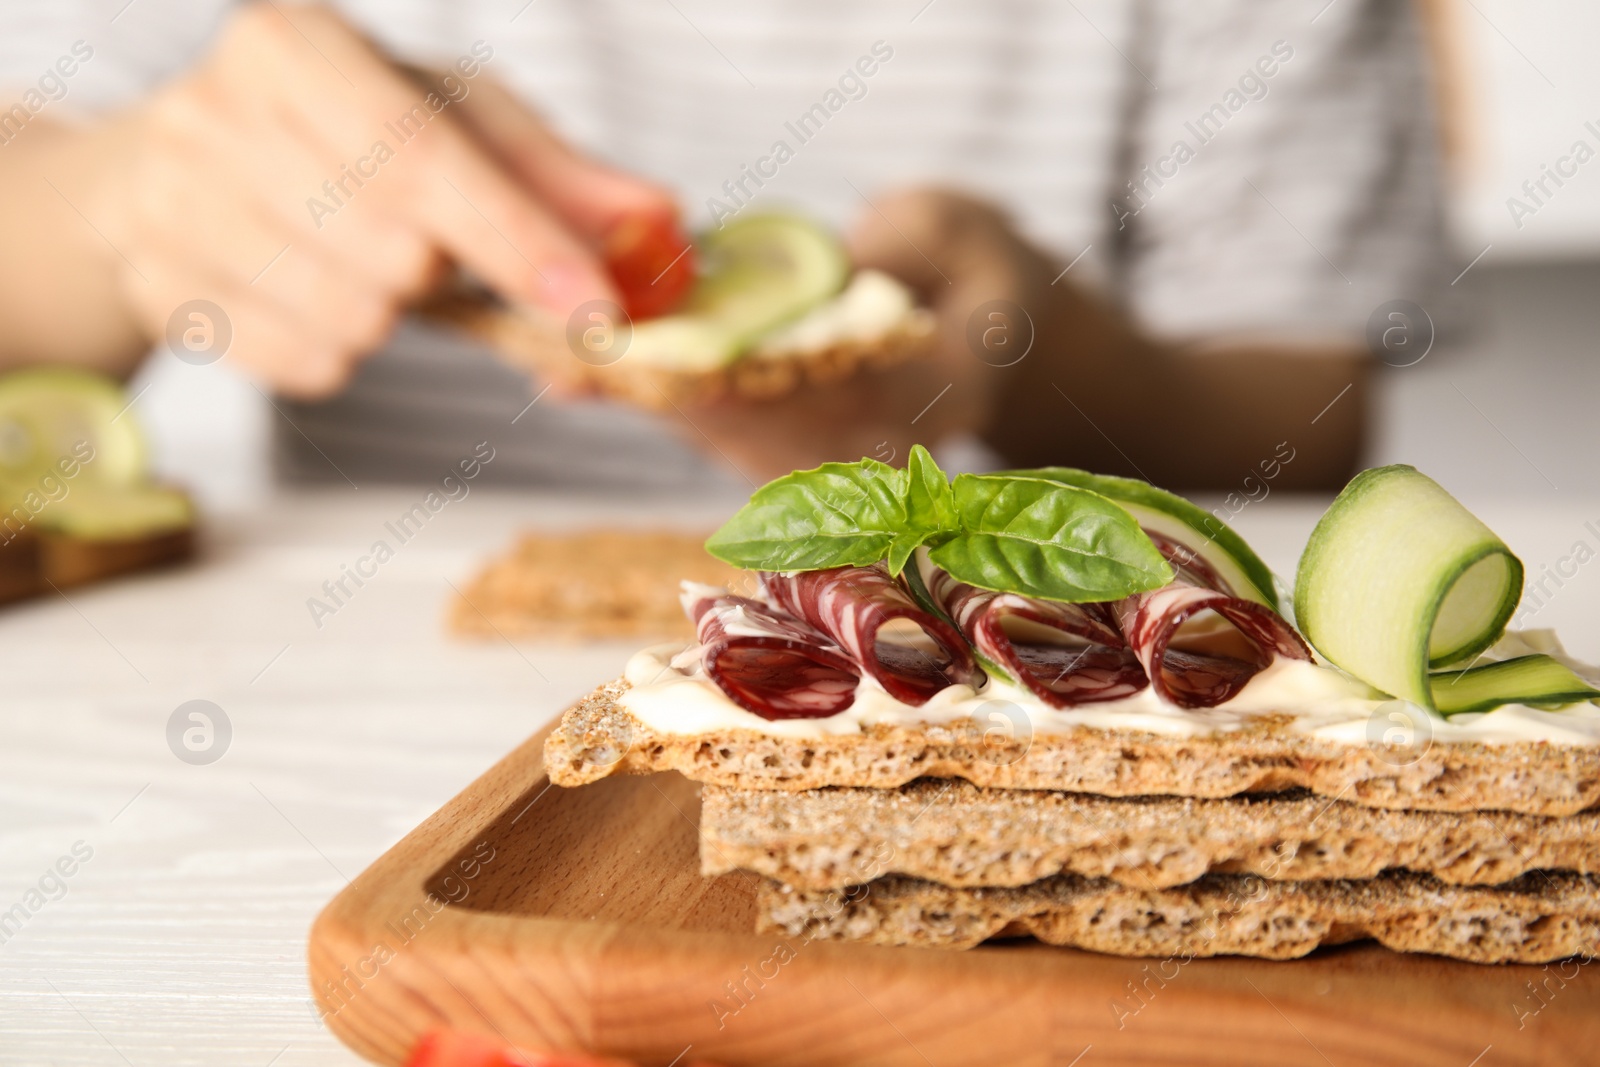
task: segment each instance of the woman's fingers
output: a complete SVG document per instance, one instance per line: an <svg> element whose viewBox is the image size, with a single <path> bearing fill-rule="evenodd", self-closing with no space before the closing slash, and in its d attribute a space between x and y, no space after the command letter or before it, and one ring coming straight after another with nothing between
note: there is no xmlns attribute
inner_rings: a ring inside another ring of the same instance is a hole
<svg viewBox="0 0 1600 1067"><path fill-rule="evenodd" d="M1038 273L1049 283L1048 264L1021 240L1005 215L989 203L958 192L936 188L919 187L895 191L875 199L870 208L861 213L847 240L855 264L889 272L919 291L927 302L936 303L963 285L1018 288L1036 283Z"/></svg>
<svg viewBox="0 0 1600 1067"><path fill-rule="evenodd" d="M161 276L160 284L131 276L126 291L150 334L161 334L173 309L194 298L211 299L223 308L235 326L231 356L280 389L313 396L341 384L361 357L380 345L407 303L439 281L446 259L456 261L513 300L542 305L563 318L586 300L618 298L586 235L574 231L525 176L512 171L459 120L461 94L443 98L402 73L335 16L323 9L256 5L240 9L211 57L193 74L156 95L143 110L138 153L112 189L109 229L117 246Z"/></svg>
<svg viewBox="0 0 1600 1067"><path fill-rule="evenodd" d="M149 320L162 322L163 333L174 312L200 299L215 306L190 313L193 326L204 331L190 344L185 323L179 323L181 356L199 364L225 358L276 391L300 397L323 397L339 388L353 371L354 361L324 335L304 328L281 307L262 293L227 276L205 271L183 248L151 247L142 264L143 278L129 287L133 300Z"/></svg>
<svg viewBox="0 0 1600 1067"><path fill-rule="evenodd" d="M289 123L318 145L330 163L337 159L334 182L348 191L351 205L373 194L392 218L417 229L460 263L512 298L541 305L562 316L586 300L617 297L591 250L527 189L514 180L455 122L448 97L415 85L329 11L313 8L273 8L268 12L249 8L247 27L255 36L239 45L250 59L226 73L235 91L261 91L257 63L282 71L275 103ZM371 187L354 187L355 180L372 182ZM332 208L344 197L328 196Z"/></svg>
<svg viewBox="0 0 1600 1067"><path fill-rule="evenodd" d="M225 288L235 296L227 303L216 301L230 319L240 315L240 359L271 384L303 393L331 387L346 378L352 366L386 339L407 295L431 269L425 261L403 267L404 273L385 275L405 252L406 231L375 225L372 219L350 220L351 227L365 227L363 255L342 254L335 245L295 230L264 198L242 195L240 185L219 180L193 141L178 137L168 151L152 153L141 159L137 176L139 199L128 220L134 244L161 263L172 305L152 307L147 318L153 329L163 328L162 316L203 290ZM285 344L294 337L295 349L283 348L276 363L269 358L273 344ZM408 243L425 251L427 246L414 238ZM293 156L292 146L284 145L283 156ZM135 292L140 299L148 302L148 292Z"/></svg>
<svg viewBox="0 0 1600 1067"><path fill-rule="evenodd" d="M549 204L583 236L597 244L604 242L622 219L644 216L676 220L678 212L675 197L663 187L610 167L575 151L499 83L484 77L458 105L457 117L512 173L523 179L540 199Z"/></svg>
<svg viewBox="0 0 1600 1067"><path fill-rule="evenodd" d="M319 146L303 138L278 115L267 115L254 127L231 122L221 108L203 105L196 108L182 137L185 142L185 167L205 177L201 193L212 193L234 204L249 198L284 229L284 241L270 251L274 255L287 244L294 250L319 249L347 270L402 298L416 297L437 280L442 256L434 243L416 229L391 218L381 203L381 191L369 189L359 175L341 171L338 159L322 154Z"/></svg>

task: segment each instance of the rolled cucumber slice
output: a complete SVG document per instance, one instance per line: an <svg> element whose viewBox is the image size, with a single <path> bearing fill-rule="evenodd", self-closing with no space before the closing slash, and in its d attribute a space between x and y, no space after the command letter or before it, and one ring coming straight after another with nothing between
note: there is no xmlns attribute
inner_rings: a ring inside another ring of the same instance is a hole
<svg viewBox="0 0 1600 1067"><path fill-rule="evenodd" d="M902 570L901 576L913 598L923 609L954 626L955 622L933 598L927 584L925 576L927 569L934 566L929 559L928 549L924 546L920 546L913 551L909 565Z"/></svg>
<svg viewBox="0 0 1600 1067"><path fill-rule="evenodd" d="M97 374L69 368L39 368L0 376L0 482L25 489L35 486L47 475L118 485L135 483L145 477L149 467L145 441L134 417L125 413L128 400L120 384Z"/></svg>
<svg viewBox="0 0 1600 1067"><path fill-rule="evenodd" d="M839 292L850 274L849 258L839 241L825 229L803 218L784 214L768 214L739 219L700 237L698 250L703 272L683 307L672 315L635 323L625 358L669 369L714 370L742 356L759 337L793 320Z"/></svg>
<svg viewBox="0 0 1600 1067"><path fill-rule="evenodd" d="M1437 484L1408 465L1395 465L1363 471L1347 485L1314 528L1298 568L1294 598L1296 621L1304 636L1331 662L1386 693L1438 711L1429 668L1453 664L1485 650L1499 638L1521 595L1524 566L1494 533ZM1524 677L1519 671L1486 678ZM1515 693L1498 702L1521 700Z"/></svg>
<svg viewBox="0 0 1600 1067"><path fill-rule="evenodd" d="M1233 529L1189 500L1136 479L1095 474L1075 468L1049 467L1034 470L1006 472L1011 474L1038 477L1089 490L1113 500L1135 516L1142 528L1168 537L1192 549L1230 585L1236 595L1255 600L1278 611L1279 605L1273 573Z"/></svg>
<svg viewBox="0 0 1600 1067"><path fill-rule="evenodd" d="M1592 700L1600 696L1600 692L1562 663L1547 655L1535 654L1464 669L1436 672L1429 677L1434 706L1440 714L1447 715L1488 710L1507 703L1554 706Z"/></svg>

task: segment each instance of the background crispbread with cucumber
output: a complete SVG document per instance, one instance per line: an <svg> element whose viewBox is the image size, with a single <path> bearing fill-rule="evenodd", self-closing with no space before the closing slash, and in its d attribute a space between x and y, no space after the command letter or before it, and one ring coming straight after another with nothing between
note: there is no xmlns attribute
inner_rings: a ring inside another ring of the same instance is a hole
<svg viewBox="0 0 1600 1067"><path fill-rule="evenodd" d="M744 217L700 236L695 247L702 270L682 303L669 313L619 323L614 311L590 308L564 323L537 309L510 307L486 292L460 289L432 298L419 309L426 316L456 325L485 341L508 361L543 375L586 384L600 392L653 410L733 396L759 400L783 395L802 384L838 381L864 368L889 366L924 353L932 343L933 320L904 285L875 270L854 271L838 238L811 221L784 213Z"/></svg>
<svg viewBox="0 0 1600 1067"><path fill-rule="evenodd" d="M194 552L195 510L184 491L152 480L147 447L129 398L118 384L100 376L71 368L23 370L0 378L0 600L12 600L186 559Z"/></svg>

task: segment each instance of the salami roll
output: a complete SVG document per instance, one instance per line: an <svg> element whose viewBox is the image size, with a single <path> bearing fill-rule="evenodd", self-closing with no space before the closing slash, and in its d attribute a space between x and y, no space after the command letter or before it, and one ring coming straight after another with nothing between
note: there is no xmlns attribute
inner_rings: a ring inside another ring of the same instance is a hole
<svg viewBox="0 0 1600 1067"><path fill-rule="evenodd" d="M753 599L731 595L717 588L685 582L682 599L686 613L696 626L699 643L674 660L674 666L687 666L696 661L722 692L741 707L767 720L830 717L852 706L861 671L834 641L807 623Z"/></svg>
<svg viewBox="0 0 1600 1067"><path fill-rule="evenodd" d="M1068 604L985 590L960 582L932 565L923 574L929 595L950 617L980 655L1054 708L1125 698L1147 686L1146 672L1126 643L1107 604Z"/></svg>
<svg viewBox="0 0 1600 1067"><path fill-rule="evenodd" d="M963 637L945 621L923 610L883 567L845 567L788 574L765 573L762 578L768 596L777 607L808 622L833 638L859 667L874 678L890 696L908 705L921 706L938 692L954 684L978 685L983 677Z"/></svg>
<svg viewBox="0 0 1600 1067"><path fill-rule="evenodd" d="M1114 605L1115 616L1128 646L1133 649L1157 694L1169 702L1184 708L1212 707L1234 697L1255 675L1279 656L1310 661L1310 650L1285 619L1260 602L1234 596L1225 581L1193 550L1160 534L1151 534L1152 540L1177 571L1178 577L1166 587L1126 598Z"/></svg>

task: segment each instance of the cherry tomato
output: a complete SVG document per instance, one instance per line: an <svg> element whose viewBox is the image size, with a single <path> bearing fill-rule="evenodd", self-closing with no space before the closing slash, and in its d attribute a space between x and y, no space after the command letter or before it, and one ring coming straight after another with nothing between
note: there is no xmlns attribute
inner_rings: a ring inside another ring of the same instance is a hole
<svg viewBox="0 0 1600 1067"><path fill-rule="evenodd" d="M532 1054L530 1058L504 1046L499 1040L474 1033L452 1030L435 1030L425 1035L415 1047L405 1067L621 1067L621 1061L577 1055L558 1055Z"/></svg>
<svg viewBox="0 0 1600 1067"><path fill-rule="evenodd" d="M696 258L693 246L674 218L660 215L639 215L625 218L615 225L605 239L602 253L605 264L622 297L624 308L633 319L648 319L668 313L681 302L692 287L696 273Z"/></svg>

